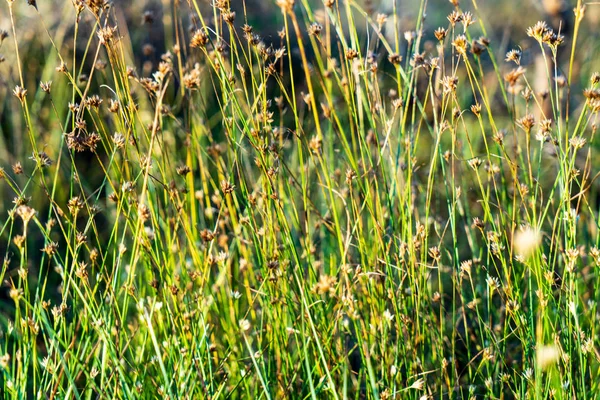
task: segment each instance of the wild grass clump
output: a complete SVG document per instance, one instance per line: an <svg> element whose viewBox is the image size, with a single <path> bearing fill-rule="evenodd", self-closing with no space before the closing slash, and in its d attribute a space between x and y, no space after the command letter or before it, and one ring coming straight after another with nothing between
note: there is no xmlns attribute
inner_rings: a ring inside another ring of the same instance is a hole
<svg viewBox="0 0 600 400"><path fill-rule="evenodd" d="M7 0L0 7L0 105L0 239L2 298L0 349L0 391L5 398L247 398L420 399L515 398L598 399L598 310L600 258L597 120L600 109L600 76L593 54L600 42L590 16L597 3L583 3L514 18L528 24L503 32L488 24L478 1L422 1L412 4L349 0L278 0L272 3L243 0L133 2L96 0L36 3Z"/></svg>

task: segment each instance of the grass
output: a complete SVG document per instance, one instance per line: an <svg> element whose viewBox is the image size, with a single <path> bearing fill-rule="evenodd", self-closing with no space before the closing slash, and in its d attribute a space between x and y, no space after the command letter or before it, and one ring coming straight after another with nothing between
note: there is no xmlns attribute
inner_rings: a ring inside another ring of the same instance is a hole
<svg viewBox="0 0 600 400"><path fill-rule="evenodd" d="M0 315L0 391L5 398L212 398L453 399L598 398L598 273L600 265L597 118L600 107L600 78L592 55L599 41L586 14L598 5L576 1L568 29L534 21L512 30L509 38L488 27L479 2L415 1L414 30L393 29L403 17L395 2L388 15L373 11L373 3L350 0L276 0L267 19L282 30L263 38L260 26L244 25L261 17L256 4L224 0L163 2L150 10L93 0L51 6L6 0L0 22L10 27L2 36L0 140L1 160L0 245L3 306Z"/></svg>

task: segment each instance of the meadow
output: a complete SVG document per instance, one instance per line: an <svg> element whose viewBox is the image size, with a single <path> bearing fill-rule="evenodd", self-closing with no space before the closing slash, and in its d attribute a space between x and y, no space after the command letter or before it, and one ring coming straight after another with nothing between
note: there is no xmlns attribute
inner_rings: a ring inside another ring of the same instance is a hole
<svg viewBox="0 0 600 400"><path fill-rule="evenodd" d="M372 0L64 0L0 0L0 395L8 399L600 399L598 324L600 293L600 163L597 133L600 104L600 3L594 1Z"/></svg>

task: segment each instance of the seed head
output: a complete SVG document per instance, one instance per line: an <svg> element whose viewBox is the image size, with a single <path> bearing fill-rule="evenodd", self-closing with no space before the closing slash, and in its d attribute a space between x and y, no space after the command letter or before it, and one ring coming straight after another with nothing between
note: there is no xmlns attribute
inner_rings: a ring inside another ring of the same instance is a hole
<svg viewBox="0 0 600 400"><path fill-rule="evenodd" d="M46 82L40 82L40 87L44 92L49 94L51 89L52 81L48 81Z"/></svg>
<svg viewBox="0 0 600 400"><path fill-rule="evenodd" d="M467 38L463 35L458 35L452 43L452 44L459 54L464 55L462 56L466 55L468 44Z"/></svg>
<svg viewBox="0 0 600 400"><path fill-rule="evenodd" d="M31 219L35 216L36 212L34 209L26 205L22 205L18 207L17 206L16 212L18 216L20 216L23 221L23 222L25 229Z"/></svg>
<svg viewBox="0 0 600 400"><path fill-rule="evenodd" d="M521 51L516 49L515 49L508 51L506 54L505 61L507 62L511 62L511 61L518 65L520 65L521 55Z"/></svg>
<svg viewBox="0 0 600 400"><path fill-rule="evenodd" d="M193 35L190 42L190 46L194 48L198 48L205 47L209 40L208 36L204 31L200 30L196 30Z"/></svg>
<svg viewBox="0 0 600 400"><path fill-rule="evenodd" d="M224 194L228 194L232 193L235 189L235 185L231 184L230 182L226 180L223 180L220 182L221 190Z"/></svg>
<svg viewBox="0 0 600 400"><path fill-rule="evenodd" d="M440 27L434 31L434 34L437 40L441 42L442 41L444 40L448 33L446 29L442 27Z"/></svg>
<svg viewBox="0 0 600 400"><path fill-rule="evenodd" d="M117 29L116 25L115 27L107 27L99 29L97 33L101 46L102 45L108 46L112 41L114 37L114 33L115 33Z"/></svg>
<svg viewBox="0 0 600 400"><path fill-rule="evenodd" d="M322 25L321 25L316 22L315 22L309 26L308 31L309 34L315 36L319 36L321 33L323 28Z"/></svg>
<svg viewBox="0 0 600 400"><path fill-rule="evenodd" d="M534 125L535 125L535 119L533 115L529 114L517 120L517 124L527 133L529 133Z"/></svg>
<svg viewBox="0 0 600 400"><path fill-rule="evenodd" d="M17 85L13 91L13 94L23 103L27 94L27 90L22 87Z"/></svg>
<svg viewBox="0 0 600 400"><path fill-rule="evenodd" d="M533 26L528 28L527 31L527 35L534 38L535 39L539 42L542 42L544 36L548 31L548 27L545 21L539 21Z"/></svg>

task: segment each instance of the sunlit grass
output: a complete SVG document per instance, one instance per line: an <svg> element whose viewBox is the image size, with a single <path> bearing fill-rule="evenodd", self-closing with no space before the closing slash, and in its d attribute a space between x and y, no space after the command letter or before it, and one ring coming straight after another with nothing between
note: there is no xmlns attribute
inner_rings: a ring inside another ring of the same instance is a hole
<svg viewBox="0 0 600 400"><path fill-rule="evenodd" d="M485 24L476 1L453 4L443 26L431 26L425 16L438 12L436 2L419 1L412 31L399 31L400 9L386 14L353 0L278 0L271 7L278 34L262 37L261 26L248 25L259 6L225 0L165 2L161 10L126 16L122 5L93 0L65 5L58 23L36 8L7 0L0 18L12 28L1 34L3 108L15 112L0 115L2 138L0 244L5 298L1 315L0 359L2 395L7 398L367 398L371 399L522 398L598 398L597 316L599 251L596 134L600 97L600 77L587 53L594 44L581 33L593 31L578 0L569 30L543 22L519 29L520 44L509 48ZM25 14L39 22L36 36L26 38L18 22ZM166 36L153 43L159 25Z"/></svg>

